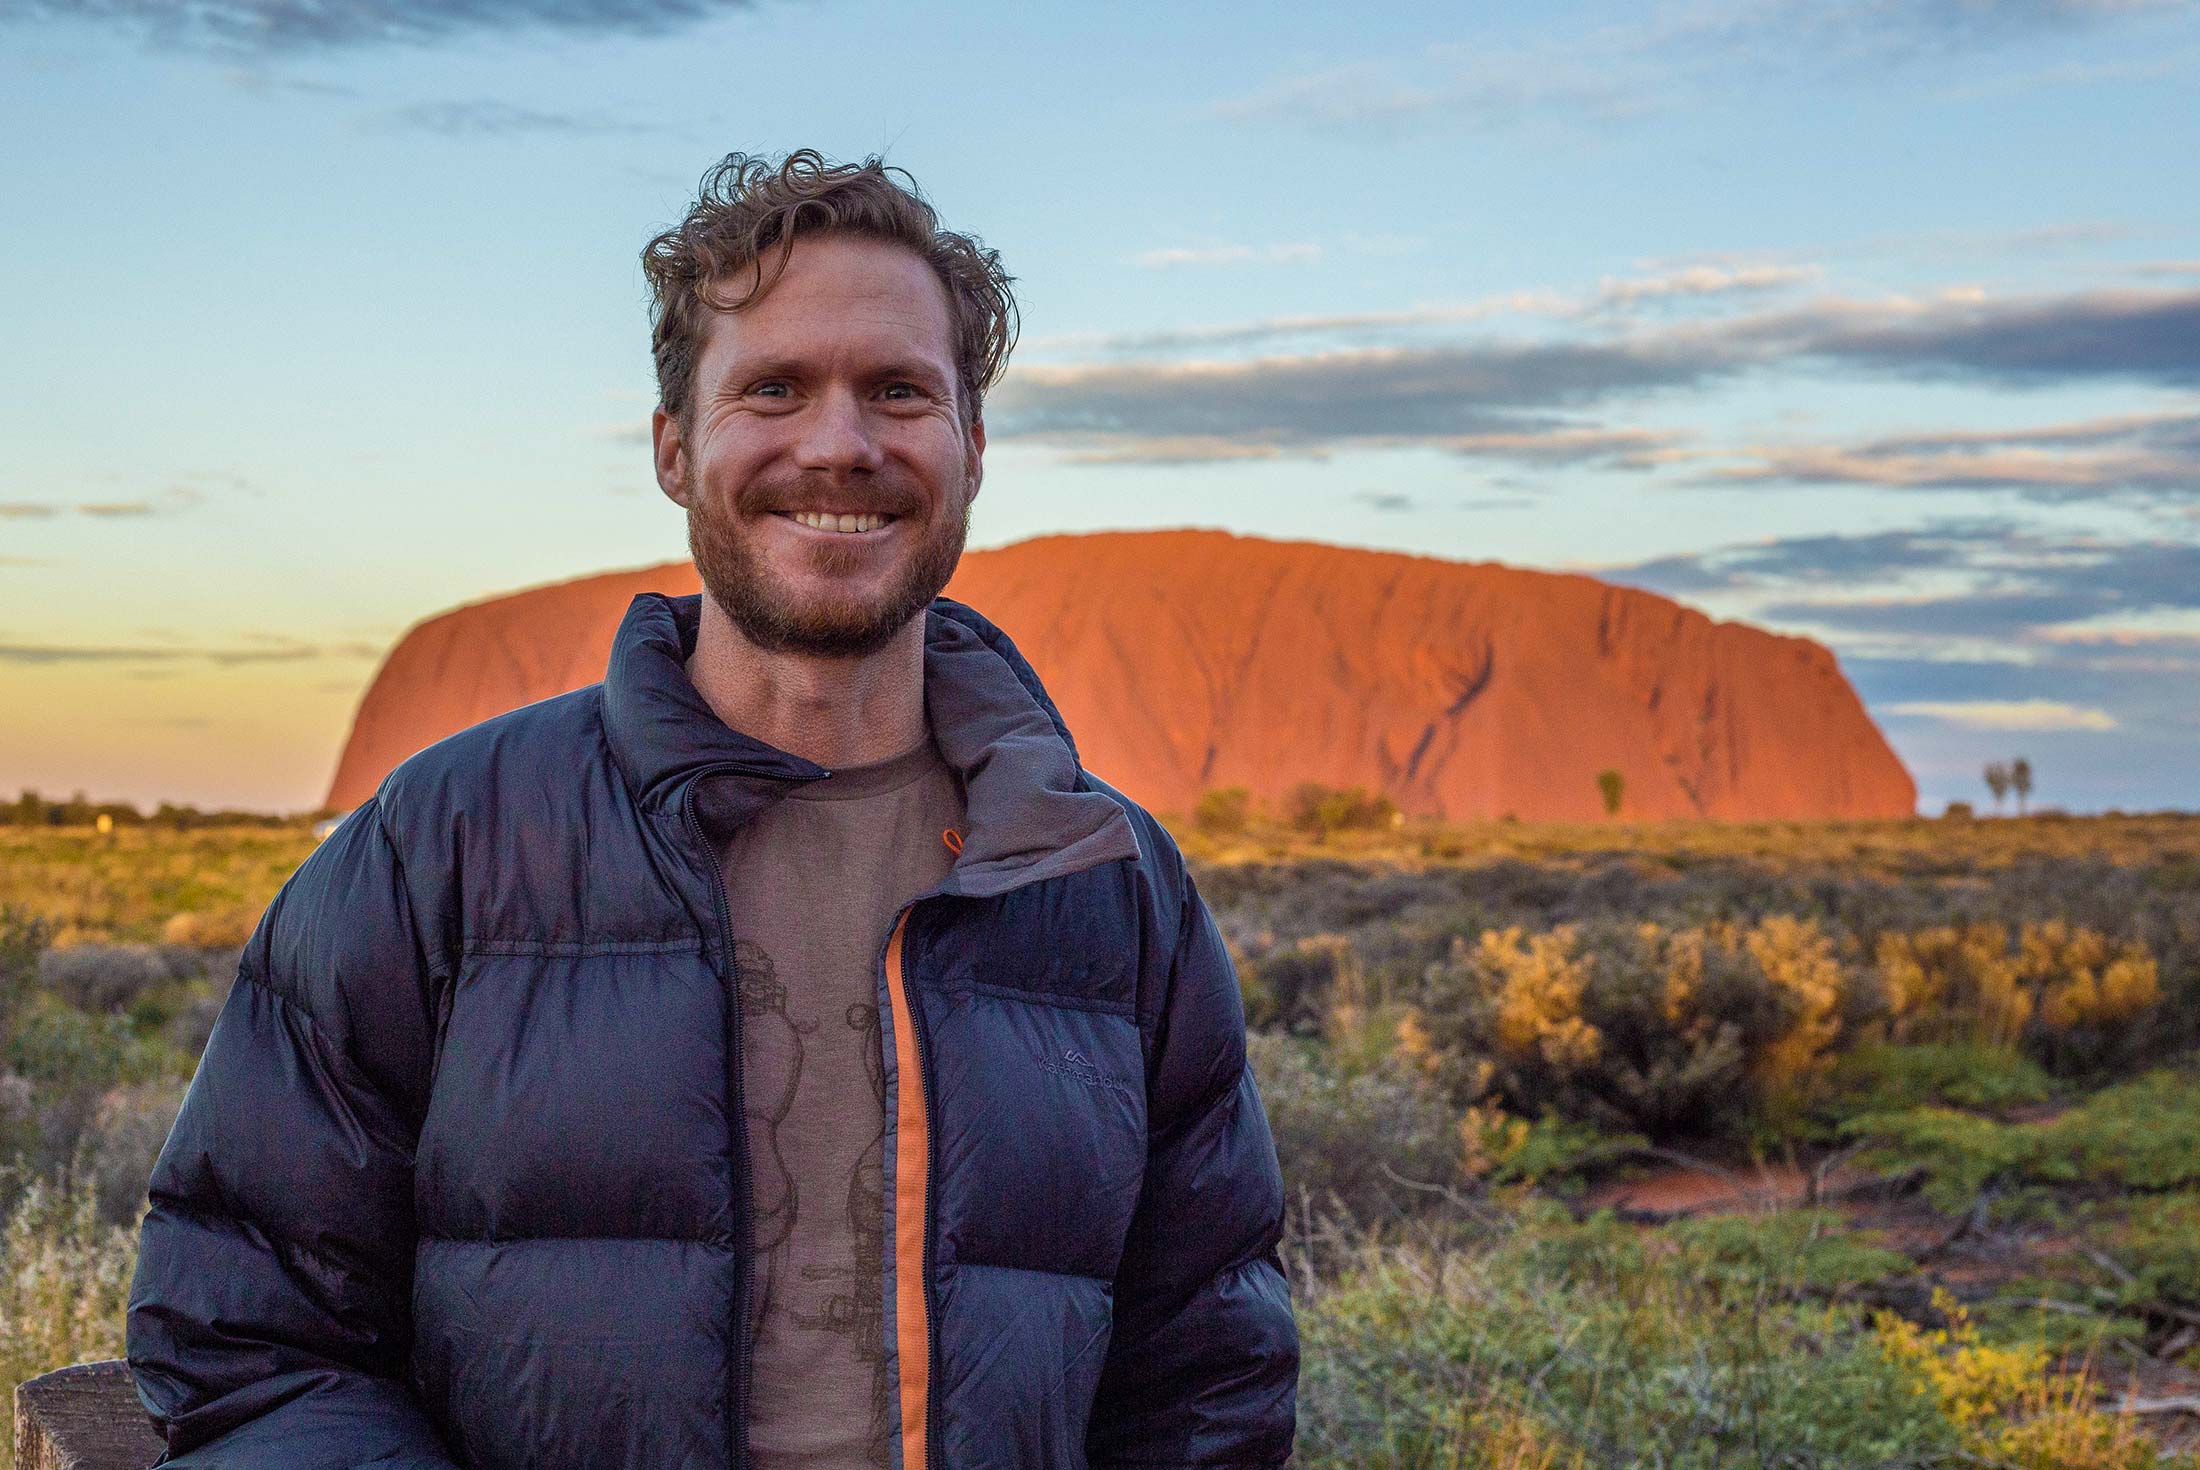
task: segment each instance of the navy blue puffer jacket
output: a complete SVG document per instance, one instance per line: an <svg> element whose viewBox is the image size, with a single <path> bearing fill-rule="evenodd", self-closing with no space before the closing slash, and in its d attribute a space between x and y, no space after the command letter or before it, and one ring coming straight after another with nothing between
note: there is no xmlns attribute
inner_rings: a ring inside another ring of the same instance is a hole
<svg viewBox="0 0 2200 1470"><path fill-rule="evenodd" d="M153 1177L128 1315L128 1360L174 1465L192 1470L737 1469L743 1459L748 1177L724 888L709 837L826 770L719 722L685 675L701 600L642 594L627 611L603 682L475 725L404 762L289 878L259 924ZM1225 945L1171 838L1143 809L1082 769L1061 716L1008 638L968 607L941 597L925 613L925 701L937 742L966 785L965 842L947 878L902 908L877 964L887 1099L885 1326L902 1411L896 1470L1279 1466L1292 1443L1298 1340L1277 1252L1284 1205L1276 1155L1247 1057L1240 995Z"/></svg>

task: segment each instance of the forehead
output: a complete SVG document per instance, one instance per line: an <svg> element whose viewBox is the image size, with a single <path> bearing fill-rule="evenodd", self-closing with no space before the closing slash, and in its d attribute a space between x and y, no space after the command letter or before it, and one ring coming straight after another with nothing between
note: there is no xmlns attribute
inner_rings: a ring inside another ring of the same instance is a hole
<svg viewBox="0 0 2200 1470"><path fill-rule="evenodd" d="M708 382L740 363L763 359L829 364L916 357L932 361L950 376L954 359L951 321L945 288L925 260L907 247L862 237L822 236L796 239L782 273L762 298L737 311L711 310L698 360L698 379ZM736 291L747 282L737 277Z"/></svg>

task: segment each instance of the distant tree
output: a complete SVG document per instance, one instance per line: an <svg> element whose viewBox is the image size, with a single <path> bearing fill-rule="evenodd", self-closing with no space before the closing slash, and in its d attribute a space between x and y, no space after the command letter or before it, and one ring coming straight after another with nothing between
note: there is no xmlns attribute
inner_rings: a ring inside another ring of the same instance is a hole
<svg viewBox="0 0 2200 1470"><path fill-rule="evenodd" d="M1369 793L1364 787L1332 788L1317 782L1300 782L1289 790L1284 801L1284 819L1292 829L1308 833L1320 842L1330 831L1394 827L1401 813L1392 801L1381 792Z"/></svg>
<svg viewBox="0 0 2200 1470"><path fill-rule="evenodd" d="M1971 802L1959 800L1950 800L1944 807L1943 818L1949 820L1971 820L1975 814Z"/></svg>
<svg viewBox="0 0 2200 1470"><path fill-rule="evenodd" d="M2005 762L1989 762L1984 769L1984 779L1994 799L1998 815L2011 784L2011 770Z"/></svg>
<svg viewBox="0 0 2200 1470"><path fill-rule="evenodd" d="M1240 834L1245 830L1249 820L1251 797L1249 790L1241 785L1207 790L1202 794L1195 808L1193 822L1196 829L1208 835L1223 836Z"/></svg>
<svg viewBox="0 0 2200 1470"><path fill-rule="evenodd" d="M1598 772L1595 778L1607 815L1616 815L1621 805L1624 789L1624 778L1617 769L1607 768Z"/></svg>
<svg viewBox="0 0 2200 1470"><path fill-rule="evenodd" d="M2020 755L2009 766L2009 775L2011 784L2018 798L2020 815L2024 814L2028 797L2032 789L2032 772L2029 761Z"/></svg>

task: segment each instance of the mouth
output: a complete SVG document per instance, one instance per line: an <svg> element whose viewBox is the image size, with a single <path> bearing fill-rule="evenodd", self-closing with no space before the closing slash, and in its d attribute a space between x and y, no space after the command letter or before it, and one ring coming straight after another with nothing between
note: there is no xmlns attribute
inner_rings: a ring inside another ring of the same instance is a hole
<svg viewBox="0 0 2200 1470"><path fill-rule="evenodd" d="M899 520L898 516L874 512L844 513L801 511L773 511L773 515L813 533L843 539L867 540L880 537Z"/></svg>

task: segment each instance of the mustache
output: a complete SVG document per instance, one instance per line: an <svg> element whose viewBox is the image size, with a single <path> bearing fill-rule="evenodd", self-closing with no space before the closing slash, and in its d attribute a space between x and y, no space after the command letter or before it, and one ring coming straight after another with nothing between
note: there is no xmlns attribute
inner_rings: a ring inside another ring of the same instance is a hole
<svg viewBox="0 0 2200 1470"><path fill-rule="evenodd" d="M924 512L925 499L897 476L882 477L860 485L837 483L825 477L805 477L794 480L756 484L745 488L736 499L740 510L763 513L824 512L834 511L855 514L873 513L911 518Z"/></svg>

